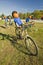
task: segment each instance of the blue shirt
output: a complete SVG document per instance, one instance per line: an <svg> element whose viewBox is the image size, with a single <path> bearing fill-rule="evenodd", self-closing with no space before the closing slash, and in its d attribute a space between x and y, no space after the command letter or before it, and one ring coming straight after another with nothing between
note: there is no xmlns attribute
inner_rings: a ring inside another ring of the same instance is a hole
<svg viewBox="0 0 43 65"><path fill-rule="evenodd" d="M5 22L8 22L8 18L7 19L6 17Z"/></svg>
<svg viewBox="0 0 43 65"><path fill-rule="evenodd" d="M20 18L14 18L14 22L18 24L20 27L22 24L22 20L21 22Z"/></svg>
<svg viewBox="0 0 43 65"><path fill-rule="evenodd" d="M26 22L29 22L30 18L26 18Z"/></svg>

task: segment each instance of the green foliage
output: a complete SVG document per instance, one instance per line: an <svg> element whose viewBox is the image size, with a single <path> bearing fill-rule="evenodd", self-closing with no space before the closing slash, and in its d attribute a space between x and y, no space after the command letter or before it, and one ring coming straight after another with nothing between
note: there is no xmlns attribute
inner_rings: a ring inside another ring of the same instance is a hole
<svg viewBox="0 0 43 65"><path fill-rule="evenodd" d="M30 16L30 13L28 12L26 13L19 13L20 18L23 19L28 18L26 17Z"/></svg>
<svg viewBox="0 0 43 65"><path fill-rule="evenodd" d="M42 9L41 11L37 10L36 9L33 13L33 16L38 19L42 17L43 16L42 12L43 13Z"/></svg>
<svg viewBox="0 0 43 65"><path fill-rule="evenodd" d="M34 19L35 18L40 19L43 15L43 10L35 10L34 12L30 13L29 12L25 13L19 13L21 19L24 19L31 15L31 17L32 15Z"/></svg>
<svg viewBox="0 0 43 65"><path fill-rule="evenodd" d="M2 13L0 17L3 18L4 18L5 15L3 14Z"/></svg>

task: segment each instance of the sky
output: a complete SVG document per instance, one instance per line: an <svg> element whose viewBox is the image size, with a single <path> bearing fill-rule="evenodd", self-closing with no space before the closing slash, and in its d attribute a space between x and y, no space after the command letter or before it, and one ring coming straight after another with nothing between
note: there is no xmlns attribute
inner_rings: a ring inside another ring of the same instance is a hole
<svg viewBox="0 0 43 65"><path fill-rule="evenodd" d="M0 14L4 13L5 15L9 15L13 12L11 11L15 11L15 10L19 12L33 12L35 10L43 10L43 0L0 0Z"/></svg>

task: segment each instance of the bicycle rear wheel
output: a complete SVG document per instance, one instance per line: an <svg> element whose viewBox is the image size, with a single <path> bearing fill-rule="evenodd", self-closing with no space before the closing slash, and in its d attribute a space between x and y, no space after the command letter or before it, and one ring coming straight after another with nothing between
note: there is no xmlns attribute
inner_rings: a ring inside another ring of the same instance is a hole
<svg viewBox="0 0 43 65"><path fill-rule="evenodd" d="M25 38L25 42L27 50L31 53L29 54L36 56L38 53L38 49L36 44L32 38L28 36Z"/></svg>

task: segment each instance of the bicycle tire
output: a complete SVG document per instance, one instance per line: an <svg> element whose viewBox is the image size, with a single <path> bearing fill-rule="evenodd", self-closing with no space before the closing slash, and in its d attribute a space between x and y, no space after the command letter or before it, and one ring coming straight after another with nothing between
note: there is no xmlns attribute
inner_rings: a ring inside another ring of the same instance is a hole
<svg viewBox="0 0 43 65"><path fill-rule="evenodd" d="M29 36L28 35L25 39L25 42L27 50L31 53L30 54L35 56L38 55L38 48L34 40ZM27 44L27 40L29 40L33 43L31 43L31 47L30 48L29 41ZM34 47L32 49L32 44ZM33 51L34 49L34 53Z"/></svg>

